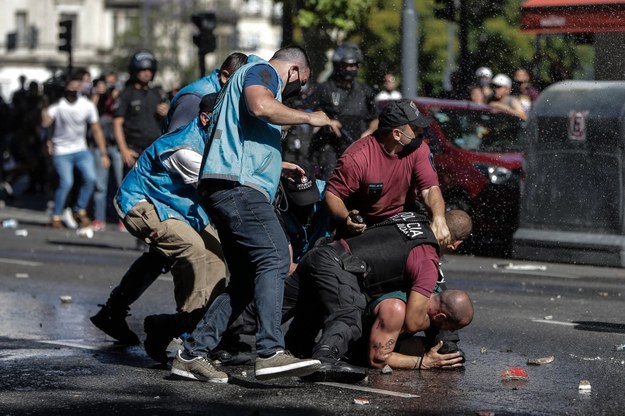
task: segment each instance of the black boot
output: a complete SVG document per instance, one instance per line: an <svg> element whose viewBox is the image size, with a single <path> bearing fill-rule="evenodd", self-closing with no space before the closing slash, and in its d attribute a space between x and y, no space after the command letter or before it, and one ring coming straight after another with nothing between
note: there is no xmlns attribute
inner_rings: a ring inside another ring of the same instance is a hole
<svg viewBox="0 0 625 416"><path fill-rule="evenodd" d="M115 307L110 306L108 305L97 305L102 307L99 312L90 318L91 322L98 328L108 335L117 340L120 344L129 345L136 345L140 343L138 336L129 328L125 319L128 314L129 308Z"/></svg>
<svg viewBox="0 0 625 416"><path fill-rule="evenodd" d="M355 383L364 379L367 375L367 369L362 367L354 366L340 359L337 348L334 346L323 345L316 347L312 357L321 361L321 367L313 373L302 378L303 380L317 382L329 381L347 383Z"/></svg>

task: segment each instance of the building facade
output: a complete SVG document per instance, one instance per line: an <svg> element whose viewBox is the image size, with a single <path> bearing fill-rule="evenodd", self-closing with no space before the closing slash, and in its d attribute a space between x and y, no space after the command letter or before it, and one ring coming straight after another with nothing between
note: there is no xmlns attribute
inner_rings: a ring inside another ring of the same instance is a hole
<svg viewBox="0 0 625 416"><path fill-rule="evenodd" d="M176 87L182 80L180 70L198 62L197 50L193 42L193 33L197 30L189 18L194 12L213 11L217 17L217 25L214 32L217 38L217 49L205 57L206 67L210 69L217 65L233 50L257 54L266 59L281 45L281 9L270 0L24 0L18 1L0 0L3 12L0 17L0 93L7 102L19 85L18 78L22 75L26 77L26 82L35 81L42 83L61 71L66 71L70 62L70 54L59 49L61 28L59 21L72 21L72 35L71 66L88 69L93 78L114 66L115 58L128 56L132 53L120 47L122 41L132 35L138 48L152 50L160 62L156 81L166 89Z"/></svg>

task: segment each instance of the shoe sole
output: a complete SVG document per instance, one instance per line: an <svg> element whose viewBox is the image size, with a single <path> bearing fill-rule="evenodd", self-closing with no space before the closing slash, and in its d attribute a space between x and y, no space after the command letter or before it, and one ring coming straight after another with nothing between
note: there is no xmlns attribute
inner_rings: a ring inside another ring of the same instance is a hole
<svg viewBox="0 0 625 416"><path fill-rule="evenodd" d="M363 380L367 377L367 374L350 373L342 372L332 372L334 371L324 372L317 371L301 378L308 382L335 382L351 384L359 382Z"/></svg>
<svg viewBox="0 0 625 416"><path fill-rule="evenodd" d="M321 367L321 362L314 360L310 361L306 361L300 362L278 367L272 367L255 371L255 377L259 380L267 380L286 377L303 377L313 373Z"/></svg>
<svg viewBox="0 0 625 416"><path fill-rule="evenodd" d="M175 368L172 368L171 373L173 375L184 378L203 382L222 383L228 383L228 378L219 377L219 378L215 377L211 378L203 377L199 377L192 373L187 371Z"/></svg>

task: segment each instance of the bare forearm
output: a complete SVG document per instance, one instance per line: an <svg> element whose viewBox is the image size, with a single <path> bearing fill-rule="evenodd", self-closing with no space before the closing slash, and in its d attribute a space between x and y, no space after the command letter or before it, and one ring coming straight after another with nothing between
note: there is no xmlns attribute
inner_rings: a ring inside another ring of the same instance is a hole
<svg viewBox="0 0 625 416"><path fill-rule="evenodd" d="M325 202L329 212L332 217L339 223L344 223L345 219L348 215L349 211L345 205L345 203L339 197L328 191L326 191L325 196Z"/></svg>

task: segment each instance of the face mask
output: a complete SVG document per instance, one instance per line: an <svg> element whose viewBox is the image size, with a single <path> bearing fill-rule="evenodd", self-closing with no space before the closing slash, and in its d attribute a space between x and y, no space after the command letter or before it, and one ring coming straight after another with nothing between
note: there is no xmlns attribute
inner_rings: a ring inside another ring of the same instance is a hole
<svg viewBox="0 0 625 416"><path fill-rule="evenodd" d="M72 90L66 90L64 94L65 99L69 102L72 103L76 101L77 101L78 95L78 91Z"/></svg>
<svg viewBox="0 0 625 416"><path fill-rule="evenodd" d="M342 69L338 72L341 77L341 78L347 81L351 81L356 78L358 70L358 69L352 70L354 69Z"/></svg>
<svg viewBox="0 0 625 416"><path fill-rule="evenodd" d="M283 101L296 96L300 93L301 89L301 85L299 77L299 71L298 76L295 80L289 82L290 76L290 71L287 80L287 82L282 93L282 99Z"/></svg>

